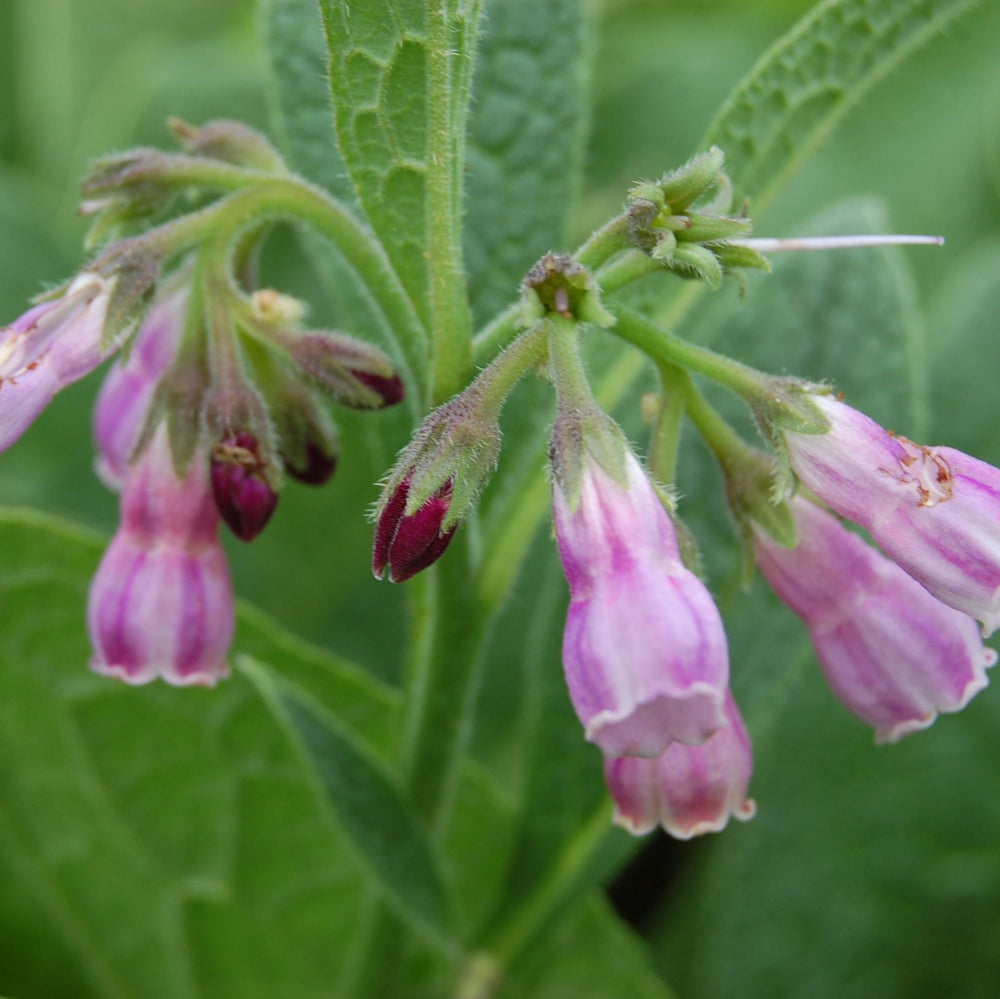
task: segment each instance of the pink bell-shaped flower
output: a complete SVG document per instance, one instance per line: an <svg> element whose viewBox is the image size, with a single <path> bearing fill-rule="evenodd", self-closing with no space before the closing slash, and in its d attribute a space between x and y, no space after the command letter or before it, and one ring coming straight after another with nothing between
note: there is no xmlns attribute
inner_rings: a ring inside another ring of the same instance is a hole
<svg viewBox="0 0 1000 999"><path fill-rule="evenodd" d="M113 281L91 272L82 272L68 286L61 296L32 307L12 324L0 330L0 452L13 445L48 405L57 392L86 375L98 365L108 353L103 346L104 324Z"/></svg>
<svg viewBox="0 0 1000 999"><path fill-rule="evenodd" d="M88 625L95 652L90 664L96 672L140 685L159 677L174 685L212 685L228 673L226 658L235 627L233 594L227 560L218 538L219 519L208 478L208 462L203 453L196 452L183 479L177 477L165 426L161 425L149 446L127 470L121 498L122 522L103 558L90 589Z"/></svg>
<svg viewBox="0 0 1000 999"><path fill-rule="evenodd" d="M979 620L987 636L1000 625L1000 469L949 447L922 447L888 431L863 414L829 396L816 395L812 400L829 420L830 430L823 434L785 433L791 466L798 478L833 510L863 526L882 550L943 602Z"/></svg>
<svg viewBox="0 0 1000 999"><path fill-rule="evenodd" d="M731 816L744 821L754 817L756 804L746 796L752 770L752 749L743 720L731 695L727 695L725 705L727 724L702 744L693 746L675 742L661 755L652 759L625 757L605 760L606 782L615 803L615 822L634 835L645 834L659 826L676 838L685 839L723 829Z"/></svg>
<svg viewBox="0 0 1000 999"><path fill-rule="evenodd" d="M182 334L188 297L186 285L166 295L153 306L137 333L127 358L116 361L109 371L99 393L93 416L93 430L97 451L94 470L110 489L119 490L123 483L127 465L137 441L158 381L164 375L173 359Z"/></svg>
<svg viewBox="0 0 1000 999"><path fill-rule="evenodd" d="M783 548L761 530L754 531L757 559L761 570L779 597L807 623L818 658L832 690L850 711L875 728L877 742L893 742L932 723L938 712L956 712L987 685L986 669L996 663L996 652L984 647L974 619L942 603L902 569L840 523L837 518L798 495L791 500L799 538L796 548Z"/></svg>
<svg viewBox="0 0 1000 999"><path fill-rule="evenodd" d="M557 540L571 595L563 646L563 660L571 698L588 737L609 757L633 756L658 757L675 741L699 745L727 723L724 710L728 686L728 650L721 617L704 584L682 563L672 522L654 488L632 453L625 451L625 482L618 482L589 455L583 458L577 501L573 506L556 478L553 495Z"/></svg>

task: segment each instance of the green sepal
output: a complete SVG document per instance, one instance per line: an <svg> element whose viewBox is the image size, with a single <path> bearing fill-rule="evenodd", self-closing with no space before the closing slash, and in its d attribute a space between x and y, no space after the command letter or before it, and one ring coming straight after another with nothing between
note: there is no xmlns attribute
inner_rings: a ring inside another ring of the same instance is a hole
<svg viewBox="0 0 1000 999"><path fill-rule="evenodd" d="M709 249L699 244L693 243L678 243L671 258L670 266L683 276L703 279L712 289L717 289L721 284L723 276L723 270L714 253Z"/></svg>
<svg viewBox="0 0 1000 999"><path fill-rule="evenodd" d="M409 479L405 514L414 514L450 481L452 485L452 498L441 530L446 531L458 524L471 507L494 470L499 456L501 439L497 410L483 403L474 383L469 389L429 414L408 445L403 449L385 483L376 511L376 517L405 480Z"/></svg>
<svg viewBox="0 0 1000 999"><path fill-rule="evenodd" d="M753 229L750 219L693 213L683 216L674 217L688 219L688 224L674 230L679 242L713 242L748 235Z"/></svg>
<svg viewBox="0 0 1000 999"><path fill-rule="evenodd" d="M579 503L584 466L592 461L612 479L627 488L628 482L626 459L630 449L623 433L615 421L600 409L592 399L581 402L570 402L561 397L558 414L553 427L549 450L549 456L552 478L566 499L571 511L575 511Z"/></svg>
<svg viewBox="0 0 1000 999"><path fill-rule="evenodd" d="M152 255L139 255L131 263L118 268L113 272L112 283L102 334L102 349L106 351L123 340L138 326L150 305L160 272L160 260Z"/></svg>
<svg viewBox="0 0 1000 999"><path fill-rule="evenodd" d="M628 190L627 197L630 205L639 202L650 202L655 208L657 213L667 208L662 186L659 182L646 182L636 183Z"/></svg>
<svg viewBox="0 0 1000 999"><path fill-rule="evenodd" d="M770 261L763 255L750 247L730 244L724 242L711 246L716 257L726 270L731 270L737 268L754 268L770 273L772 269Z"/></svg>
<svg viewBox="0 0 1000 999"><path fill-rule="evenodd" d="M672 261L677 244L677 238L673 232L669 230L663 230L655 232L655 242L649 255L653 259L658 261L667 262Z"/></svg>
<svg viewBox="0 0 1000 999"><path fill-rule="evenodd" d="M235 437L239 432L249 432L255 439L257 446L258 467L270 487L277 492L283 485L282 464L277 454L277 439L267 406L260 392L247 381L228 379L215 382L204 394L204 423L210 448L218 448L229 438Z"/></svg>
<svg viewBox="0 0 1000 999"><path fill-rule="evenodd" d="M280 363L274 354L256 341L247 339L244 344L258 388L266 399L276 446L280 452L283 464L292 470L306 468L310 459L307 445L312 444L334 462L338 459L340 451L340 438L337 426L327 409L312 391Z"/></svg>
<svg viewBox="0 0 1000 999"><path fill-rule="evenodd" d="M568 255L547 253L529 270L522 283L522 320L527 327L550 315L557 315L567 320L576 319L609 329L615 325L616 319L603 305L598 284L590 270Z"/></svg>
<svg viewBox="0 0 1000 999"><path fill-rule="evenodd" d="M685 209L715 184L725 161L725 155L718 146L712 146L705 152L695 157L683 166L667 174L660 182L663 197L675 213Z"/></svg>

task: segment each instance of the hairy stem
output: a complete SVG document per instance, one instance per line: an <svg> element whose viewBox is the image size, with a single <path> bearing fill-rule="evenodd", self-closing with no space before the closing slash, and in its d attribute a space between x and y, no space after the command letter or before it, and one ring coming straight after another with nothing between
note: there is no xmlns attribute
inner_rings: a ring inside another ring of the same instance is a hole
<svg viewBox="0 0 1000 999"><path fill-rule="evenodd" d="M435 0L429 10L428 81L428 109L429 121L427 184L428 207L427 211L433 386L433 402L441 403L462 389L466 383L471 362L472 322L465 281L461 237L461 163L455 140L456 129L465 125L454 120L456 112L451 61L457 56L453 47L451 5L447 0Z"/></svg>

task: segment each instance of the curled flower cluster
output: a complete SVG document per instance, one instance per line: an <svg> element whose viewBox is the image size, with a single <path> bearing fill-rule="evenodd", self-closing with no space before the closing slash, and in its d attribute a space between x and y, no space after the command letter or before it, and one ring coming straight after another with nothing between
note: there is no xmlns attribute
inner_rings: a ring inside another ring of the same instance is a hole
<svg viewBox="0 0 1000 999"><path fill-rule="evenodd" d="M227 560L218 534L222 522L243 542L257 537L275 511L285 472L304 483L320 485L331 477L338 458L338 434L321 396L356 409L378 409L400 402L405 386L382 350L341 333L303 328L304 305L271 289L253 289L251 260L268 227L259 225L248 237L245 218L238 211L226 226L226 200L218 203L219 221L202 241L183 238L183 227L170 223L108 245L79 275L0 331L0 451L12 446L61 389L85 376L122 347L104 381L93 416L97 475L121 495L121 525L103 559L90 591L88 618L95 671L139 685L159 677L175 685L210 685L227 673L227 658L235 627L234 604ZM129 218L141 188L143 214L171 203L179 177L203 166L208 172L252 165L254 184L269 172L283 180L288 171L264 139L243 126L221 122L179 133L195 157L175 157L152 150L136 150L98 163L85 185L84 213L97 215L101 235Z"/></svg>

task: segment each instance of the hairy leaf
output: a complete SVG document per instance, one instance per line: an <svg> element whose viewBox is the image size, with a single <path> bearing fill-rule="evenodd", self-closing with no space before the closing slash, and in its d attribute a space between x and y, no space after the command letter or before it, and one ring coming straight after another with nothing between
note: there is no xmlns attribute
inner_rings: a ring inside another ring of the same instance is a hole
<svg viewBox="0 0 1000 999"><path fill-rule="evenodd" d="M579 194L589 102L591 23L590 5L577 0L493 0L486 5L483 34L476 61L469 129L468 168L468 200L465 245L472 302L477 321L483 322L512 301L525 271L547 250L565 248L565 234Z"/></svg>
<svg viewBox="0 0 1000 999"><path fill-rule="evenodd" d="M0 990L31 996L30 981L67 982L63 994L110 997L264 996L269 988L291 996L314 994L334 981L355 928L352 911L365 884L343 839L332 829L303 770L251 687L236 676L212 691L172 689L160 684L137 689L89 674L85 619L86 590L104 543L100 539L38 514L3 511L0 521L4 566L0 584L0 852ZM393 726L393 698L381 685L341 661L310 651L255 614L241 620L237 643L316 680L317 696L329 697L363 739L384 739ZM22 926L32 927L33 946L17 948ZM229 980L219 965L239 963L240 977Z"/></svg>
<svg viewBox="0 0 1000 999"><path fill-rule="evenodd" d="M452 904L436 853L429 838L390 771L309 695L275 674L267 667L245 656L242 666L310 763L327 802L354 847L392 904L419 926L443 938L450 936Z"/></svg>
<svg viewBox="0 0 1000 999"><path fill-rule="evenodd" d="M973 0L825 0L768 51L731 94L708 129L702 148L716 142L727 152L727 168L738 194L751 197L754 211L758 213L844 115L872 85L921 44L943 31L951 20L973 5Z"/></svg>

